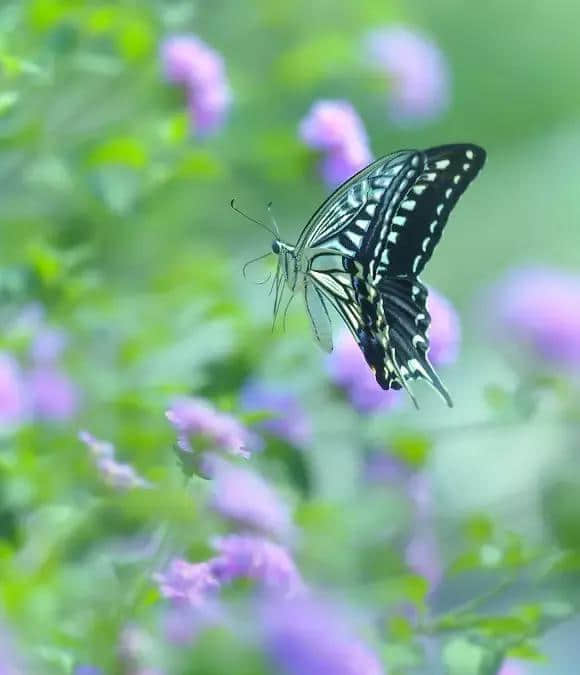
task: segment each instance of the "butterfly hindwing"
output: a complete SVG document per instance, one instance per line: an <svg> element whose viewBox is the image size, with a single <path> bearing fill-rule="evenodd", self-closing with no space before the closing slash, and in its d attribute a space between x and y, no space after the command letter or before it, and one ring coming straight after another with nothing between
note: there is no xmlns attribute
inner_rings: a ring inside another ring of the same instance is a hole
<svg viewBox="0 0 580 675"><path fill-rule="evenodd" d="M362 314L361 329L358 342L367 362L373 371L379 385L385 389L406 387L411 397L415 400L407 385L407 381L422 378L435 388L449 405L452 405L450 397L430 363L427 355L429 346L428 331L430 323L430 316L426 307L427 290L421 282L412 277L384 277L375 288L362 279L355 279L355 287Z"/></svg>

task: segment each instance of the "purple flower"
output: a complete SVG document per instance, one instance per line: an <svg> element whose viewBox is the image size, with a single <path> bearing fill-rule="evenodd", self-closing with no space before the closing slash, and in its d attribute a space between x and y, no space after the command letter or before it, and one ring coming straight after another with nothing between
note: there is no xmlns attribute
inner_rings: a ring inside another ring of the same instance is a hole
<svg viewBox="0 0 580 675"><path fill-rule="evenodd" d="M298 447L306 445L310 440L312 432L310 422L297 398L288 392L268 387L257 382L248 382L241 391L241 402L244 409L248 411L263 411L272 413L273 417L260 423L260 427L274 435L279 437Z"/></svg>
<svg viewBox="0 0 580 675"><path fill-rule="evenodd" d="M525 675L526 671L521 663L515 660L507 659L502 665L501 669L499 670L498 675Z"/></svg>
<svg viewBox="0 0 580 675"><path fill-rule="evenodd" d="M158 584L161 594L176 606L184 606L194 608L200 608L214 597L219 588L219 584L209 563L205 562L192 564L180 558L173 558L170 562L165 571L155 574L153 578Z"/></svg>
<svg viewBox="0 0 580 675"><path fill-rule="evenodd" d="M374 30L367 36L366 45L367 57L374 66L387 74L392 86L389 107L391 119L396 122L403 123L427 120L438 116L446 109L449 103L451 78L448 63L438 46L420 31L397 25Z"/></svg>
<svg viewBox="0 0 580 675"><path fill-rule="evenodd" d="M13 356L5 352L0 352L0 425L19 425L28 417L29 409L27 399L24 379L19 364Z"/></svg>
<svg viewBox="0 0 580 675"><path fill-rule="evenodd" d="M67 345L67 336L63 330L44 325L39 330L33 340L30 350L32 360L37 364L50 364L56 362L62 355Z"/></svg>
<svg viewBox="0 0 580 675"><path fill-rule="evenodd" d="M179 444L182 449L191 451L190 436L197 436L204 437L219 448L233 455L237 455L248 458L253 450L259 446L259 440L237 420L228 414L220 412L210 405L207 401L192 397L182 397L177 399L166 413L167 418L177 431Z"/></svg>
<svg viewBox="0 0 580 675"><path fill-rule="evenodd" d="M192 122L200 135L214 132L222 125L232 99L231 91L225 72L224 61L220 54L195 36L174 36L167 39L161 46L161 58L166 77L169 81L183 86L187 92L188 108Z"/></svg>
<svg viewBox="0 0 580 675"><path fill-rule="evenodd" d="M372 156L368 143L368 138L361 120L351 104L343 100L322 100L315 103L299 124L299 136L307 146L324 152L320 168L324 180L331 186L339 184L370 163Z"/></svg>
<svg viewBox="0 0 580 675"><path fill-rule="evenodd" d="M29 396L31 401L31 408L35 417L39 419L59 421L65 421L73 417L78 410L79 400L79 395L76 385L68 375L53 365L48 364L38 366L28 373L27 383Z"/></svg>
<svg viewBox="0 0 580 675"><path fill-rule="evenodd" d="M387 410L393 408L401 399L400 391L393 390L384 390L378 385L359 348L352 336L345 330L338 339L333 353L329 356L328 363L330 376L334 383L346 391L354 407L361 412L371 412L379 410Z"/></svg>
<svg viewBox="0 0 580 675"><path fill-rule="evenodd" d="M134 468L130 464L119 463L115 458L115 451L114 447L111 443L97 439L86 431L79 432L79 440L85 444L89 450L94 460L97 467L107 484L116 489L123 490L138 488L151 488L152 484L138 475Z"/></svg>
<svg viewBox="0 0 580 675"><path fill-rule="evenodd" d="M496 327L496 331L513 339L531 349L533 353L556 365L576 367L580 366L580 275L569 273L556 269L536 267L528 267L514 270L506 275L492 290L489 301L494 303L491 308L491 324Z"/></svg>
<svg viewBox="0 0 580 675"><path fill-rule="evenodd" d="M0 624L0 675L24 675L25 671L22 663L15 649L11 635L4 626Z"/></svg>
<svg viewBox="0 0 580 675"><path fill-rule="evenodd" d="M461 337L461 327L458 315L449 300L430 287L427 302L427 308L431 318L431 324L428 332L430 345L428 355L431 362L435 365L442 365L451 363L457 358Z"/></svg>
<svg viewBox="0 0 580 675"><path fill-rule="evenodd" d="M442 566L438 543L432 528L427 526L420 526L416 528L406 546L405 551L405 557L407 564L411 570L428 580L432 589L441 581L443 574Z"/></svg>
<svg viewBox="0 0 580 675"><path fill-rule="evenodd" d="M266 602L262 612L262 627L266 651L277 668L287 675L382 675L384 671L376 656L365 644L358 639L336 609L306 596L287 600L271 599Z"/></svg>
<svg viewBox="0 0 580 675"><path fill-rule="evenodd" d="M290 511L275 492L260 475L251 470L230 464L218 458L214 458L212 464L212 475L213 479L209 506L223 517L238 524L282 538L287 538L292 535L293 529Z"/></svg>
<svg viewBox="0 0 580 675"><path fill-rule="evenodd" d="M83 665L78 665L74 667L73 675L104 675L104 671L100 668L95 666L86 664L81 664Z"/></svg>
<svg viewBox="0 0 580 675"><path fill-rule="evenodd" d="M242 578L254 580L270 593L292 596L303 592L304 585L297 569L292 559L286 550L279 545L259 536L247 535L231 535L215 539L214 546L219 555L210 561L211 570L215 577L222 583L229 583L236 579Z"/></svg>

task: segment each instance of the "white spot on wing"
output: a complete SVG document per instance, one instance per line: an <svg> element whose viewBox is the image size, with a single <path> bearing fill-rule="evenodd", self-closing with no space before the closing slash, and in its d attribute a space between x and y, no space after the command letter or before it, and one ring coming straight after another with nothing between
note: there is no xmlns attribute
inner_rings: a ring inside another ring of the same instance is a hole
<svg viewBox="0 0 580 675"><path fill-rule="evenodd" d="M359 248L363 238L363 236L355 233L351 231L348 231L344 234L350 239L357 249Z"/></svg>
<svg viewBox="0 0 580 675"><path fill-rule="evenodd" d="M366 211L370 217L374 216L376 210L377 204L375 203L368 203L366 207Z"/></svg>
<svg viewBox="0 0 580 675"><path fill-rule="evenodd" d="M463 166L463 170L466 171L469 169L470 165L469 163L464 163Z"/></svg>
<svg viewBox="0 0 580 675"><path fill-rule="evenodd" d="M453 180L454 184L458 184L460 181L461 177L460 175L456 175Z"/></svg>
<svg viewBox="0 0 580 675"><path fill-rule="evenodd" d="M452 189L450 188L448 188L445 193L445 197L448 199L451 195L452 193Z"/></svg>
<svg viewBox="0 0 580 675"><path fill-rule="evenodd" d="M427 180L432 182L436 180L437 174L434 172L426 172L423 177Z"/></svg>
<svg viewBox="0 0 580 675"><path fill-rule="evenodd" d="M416 205L416 201L414 200L406 200L401 203L401 208L402 208L409 211L415 210L414 209Z"/></svg>
<svg viewBox="0 0 580 675"><path fill-rule="evenodd" d="M439 221L435 220L431 223L429 228L431 233L435 233L434 232L438 224L438 222Z"/></svg>
<svg viewBox="0 0 580 675"><path fill-rule="evenodd" d="M416 272L423 256L419 255L415 257L413 264L413 273L417 273Z"/></svg>
<svg viewBox="0 0 580 675"><path fill-rule="evenodd" d="M430 237L427 237L423 240L422 245L422 249L424 253L427 249L430 239Z"/></svg>
<svg viewBox="0 0 580 675"><path fill-rule="evenodd" d="M387 238L387 241L392 243L396 243L398 237L398 233L394 232L390 232Z"/></svg>
<svg viewBox="0 0 580 675"><path fill-rule="evenodd" d="M435 162L435 165L437 169L444 170L449 166L450 162L450 160L446 159Z"/></svg>
<svg viewBox="0 0 580 675"><path fill-rule="evenodd" d="M440 215L443 209L443 204L439 204L437 207L436 212L437 210L437 215Z"/></svg>
<svg viewBox="0 0 580 675"><path fill-rule="evenodd" d="M399 226L404 226L406 222L406 217L397 215L393 217L393 224Z"/></svg>
<svg viewBox="0 0 580 675"><path fill-rule="evenodd" d="M424 192L427 186L425 185L415 185L412 189L415 194L420 195Z"/></svg>
<svg viewBox="0 0 580 675"><path fill-rule="evenodd" d="M472 150L467 150L466 153L466 157L471 160L474 158L474 154Z"/></svg>

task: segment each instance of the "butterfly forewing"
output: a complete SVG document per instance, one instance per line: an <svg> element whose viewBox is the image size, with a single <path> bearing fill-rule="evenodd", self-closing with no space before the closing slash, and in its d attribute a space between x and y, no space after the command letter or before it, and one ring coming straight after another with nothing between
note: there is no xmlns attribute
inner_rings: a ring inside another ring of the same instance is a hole
<svg viewBox="0 0 580 675"><path fill-rule="evenodd" d="M339 187L318 209L304 229L297 243L297 252L327 255L332 253L353 258L375 230L378 220L385 211L380 206L397 203L400 193L408 184L406 176L412 162L417 162L416 151L401 151L378 159Z"/></svg>
<svg viewBox="0 0 580 675"><path fill-rule="evenodd" d="M456 144L431 148L423 153L424 161L423 169L402 199L392 219L392 225L387 236L385 253L379 272L379 277L385 275L419 275L430 258L440 238L451 211L469 184L477 175L485 160L485 151L476 145L468 144Z"/></svg>

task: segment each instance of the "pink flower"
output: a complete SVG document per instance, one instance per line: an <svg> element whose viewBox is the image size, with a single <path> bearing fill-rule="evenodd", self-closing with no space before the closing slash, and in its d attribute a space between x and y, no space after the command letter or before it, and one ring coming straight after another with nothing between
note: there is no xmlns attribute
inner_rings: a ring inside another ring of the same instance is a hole
<svg viewBox="0 0 580 675"><path fill-rule="evenodd" d="M391 89L389 105L390 116L393 121L404 123L428 120L438 116L446 109L449 103L451 78L448 63L443 53L435 43L421 32L407 27L394 25L372 31L366 38L366 49L368 58L371 64L385 73L391 81Z"/></svg>

